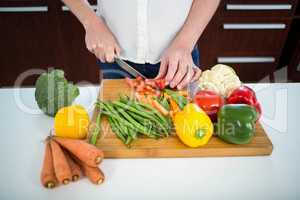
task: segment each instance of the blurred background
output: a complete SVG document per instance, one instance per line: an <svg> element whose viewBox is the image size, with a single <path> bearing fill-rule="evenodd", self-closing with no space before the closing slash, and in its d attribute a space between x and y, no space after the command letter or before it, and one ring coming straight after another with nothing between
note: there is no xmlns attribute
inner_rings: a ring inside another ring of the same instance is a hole
<svg viewBox="0 0 300 200"><path fill-rule="evenodd" d="M222 0L219 8L198 43L201 55L201 68L206 69L218 63L223 63L233 67L244 82L295 82L300 81L300 0ZM18 76L22 73L32 68L45 69L52 67L64 69L68 80L75 82L87 81L95 84L99 84L99 68L96 64L96 58L85 48L84 29L67 7L58 0L0 0L0 87L6 87L13 86ZM25 86L34 85L37 76L33 75L25 79L21 85ZM89 0L92 6L97 4L97 0Z"/></svg>

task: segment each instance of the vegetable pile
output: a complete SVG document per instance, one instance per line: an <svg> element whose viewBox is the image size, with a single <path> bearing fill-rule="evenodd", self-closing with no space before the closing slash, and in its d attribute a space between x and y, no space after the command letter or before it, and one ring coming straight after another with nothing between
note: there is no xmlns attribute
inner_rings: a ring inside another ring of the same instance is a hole
<svg viewBox="0 0 300 200"><path fill-rule="evenodd" d="M123 142L125 144L129 146L133 141L137 139L139 135L143 135L143 136L156 139L165 137L169 136L172 124L170 118L166 117L153 107L149 105L130 98L126 96L122 96L119 100L110 102L97 101L96 106L100 107L99 119L103 115L107 117L110 125L113 131ZM94 138L98 138L92 134L90 142L93 144L96 144ZM96 135L100 133L95 132Z"/></svg>
<svg viewBox="0 0 300 200"><path fill-rule="evenodd" d="M101 184L105 178L103 173L98 166L102 161L104 156L101 150L81 139L85 139L87 135L89 123L89 117L87 111L81 105L71 105L74 100L79 94L79 89L71 83L68 83L64 76L64 72L61 70L53 70L48 73L44 73L37 79L36 83L35 98L40 109L46 114L50 116L55 116L54 121L54 136L49 136L45 141L45 148L44 159L41 171L40 178L42 185L47 188L53 188L59 185L65 185L78 180L84 175L88 177L91 182L95 184Z"/></svg>
<svg viewBox="0 0 300 200"><path fill-rule="evenodd" d="M94 146L89 144L82 140L69 139L57 137L50 137L46 139L44 158L41 174L41 182L43 186L50 189L55 187L59 185L65 185L78 180L85 174L93 184L101 184L104 180L104 174L98 166L103 159L103 152L99 149Z"/></svg>
<svg viewBox="0 0 300 200"><path fill-rule="evenodd" d="M255 124L261 113L261 108L254 91L250 88L242 84L235 72L231 67L224 65L216 65L209 70L205 70L199 80L198 91L192 100L188 98L187 92L168 89L164 80L144 80L140 77L133 79L125 79L128 84L135 92L135 97L131 99L126 96L121 96L119 100L115 101L99 101L95 104L100 110L97 119L97 124L100 124L102 116L107 117L112 130L123 143L129 147L140 136L156 139L167 137L171 134L171 130L175 130L178 137L183 143L190 147L197 147L202 146L208 143L214 132L218 137L226 142L234 144L245 144L251 142L255 132ZM98 126L90 136L90 143L95 145L101 131Z"/></svg>

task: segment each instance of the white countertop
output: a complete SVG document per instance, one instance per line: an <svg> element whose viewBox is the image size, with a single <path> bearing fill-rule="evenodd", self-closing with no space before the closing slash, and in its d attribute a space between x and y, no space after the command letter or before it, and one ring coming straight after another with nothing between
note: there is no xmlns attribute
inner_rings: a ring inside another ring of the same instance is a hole
<svg viewBox="0 0 300 200"><path fill-rule="evenodd" d="M101 166L106 176L105 184L98 186L92 185L87 179L51 190L44 189L41 185L39 177L44 151L42 140L46 137L53 123L53 119L37 112L37 106L34 99L34 89L0 89L0 108L1 112L0 125L1 130L0 151L0 199L50 199L56 200L72 198L72 200L81 199L181 199L266 199L300 199L300 133L299 129L300 123L300 84L258 84L250 86L256 90L263 109L263 115L261 121L274 146L273 155L264 157L238 157L204 158L152 159L105 159ZM92 105L97 95L98 87L80 87L81 95L75 101L85 106L92 114Z"/></svg>

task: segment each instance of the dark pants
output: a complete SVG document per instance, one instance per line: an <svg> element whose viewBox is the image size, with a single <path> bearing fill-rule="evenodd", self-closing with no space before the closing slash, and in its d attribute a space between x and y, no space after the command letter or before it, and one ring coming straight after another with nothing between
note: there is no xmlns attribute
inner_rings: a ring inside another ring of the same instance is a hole
<svg viewBox="0 0 300 200"><path fill-rule="evenodd" d="M99 60L97 60L97 64L98 64L102 72L104 80L105 79L120 79L126 77L133 77L121 68L119 66L116 62L110 63L103 63ZM150 79L155 78L159 71L160 63L154 64L144 63L146 64L139 64L128 61L126 61L126 62L146 77ZM194 48L192 52L192 57L195 65L199 67L200 59L200 54L198 48Z"/></svg>

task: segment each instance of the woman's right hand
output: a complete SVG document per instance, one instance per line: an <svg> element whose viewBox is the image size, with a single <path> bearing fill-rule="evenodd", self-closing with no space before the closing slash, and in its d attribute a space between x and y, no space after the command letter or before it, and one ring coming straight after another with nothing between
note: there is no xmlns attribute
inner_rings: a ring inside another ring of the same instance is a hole
<svg viewBox="0 0 300 200"><path fill-rule="evenodd" d="M87 49L95 55L102 62L113 62L115 57L119 56L121 50L115 38L112 33L106 25L101 18L98 17L84 26L86 34L85 36L85 40Z"/></svg>

